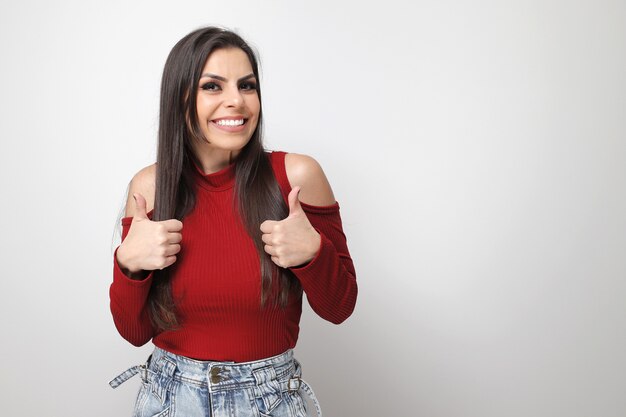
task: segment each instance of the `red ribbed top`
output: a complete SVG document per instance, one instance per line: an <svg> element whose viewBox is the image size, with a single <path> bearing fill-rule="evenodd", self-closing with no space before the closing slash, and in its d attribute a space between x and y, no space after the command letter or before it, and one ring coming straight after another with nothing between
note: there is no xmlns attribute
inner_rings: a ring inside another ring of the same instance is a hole
<svg viewBox="0 0 626 417"><path fill-rule="evenodd" d="M115 324L120 334L133 345L140 346L152 340L156 346L174 353L202 360L245 362L275 356L296 345L303 298L291 296L289 305L284 310L278 307L260 307L260 264L255 246L233 208L236 161L221 170L207 175L196 166L198 185L196 206L183 220L181 249L172 267L172 294L177 303L177 312L181 325L181 329L156 333L150 323L146 301L154 273L141 280L133 280L123 273L116 261L116 247L113 260L113 281L110 287L110 306ZM354 266L349 253L337 202L328 206L315 206L300 202L312 226L321 234L321 244L316 256L306 265L291 269L299 280L313 310L321 317L333 323L339 324L351 315L357 299L357 286ZM285 152L275 151L268 154L285 202L291 189L284 166ZM133 217L124 217L122 221L122 240L127 236ZM152 209L147 216L152 217Z"/></svg>

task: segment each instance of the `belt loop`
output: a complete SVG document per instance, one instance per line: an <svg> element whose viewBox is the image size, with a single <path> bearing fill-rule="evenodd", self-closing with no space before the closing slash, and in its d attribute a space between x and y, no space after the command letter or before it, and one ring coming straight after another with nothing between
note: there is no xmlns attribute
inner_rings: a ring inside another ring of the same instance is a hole
<svg viewBox="0 0 626 417"><path fill-rule="evenodd" d="M141 371L144 365L138 365L130 368L120 374L109 382L109 384L112 388L116 388L123 383Z"/></svg>
<svg viewBox="0 0 626 417"><path fill-rule="evenodd" d="M144 383L148 383L148 370L152 356L152 354L150 354L146 361L143 365L140 366L141 373L140 377Z"/></svg>
<svg viewBox="0 0 626 417"><path fill-rule="evenodd" d="M265 407L265 412L269 413L275 407L276 407L281 399L281 391L280 386L277 380L277 375L274 366L271 365L256 369L255 368L252 372L256 382L257 386L260 390L262 399Z"/></svg>
<svg viewBox="0 0 626 417"><path fill-rule="evenodd" d="M112 388L116 388L123 383L135 375L139 373L141 378L144 383L148 383L148 368L152 357L151 353L145 363L141 365L137 365L129 368L110 381L109 384Z"/></svg>

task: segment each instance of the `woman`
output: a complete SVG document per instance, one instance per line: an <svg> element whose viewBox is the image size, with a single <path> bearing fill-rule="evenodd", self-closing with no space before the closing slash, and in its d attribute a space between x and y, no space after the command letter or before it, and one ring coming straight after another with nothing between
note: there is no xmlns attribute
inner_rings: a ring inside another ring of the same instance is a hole
<svg viewBox="0 0 626 417"><path fill-rule="evenodd" d="M319 164L311 156L264 150L261 137L262 113L257 59L249 45L234 32L209 26L192 32L175 44L166 62L162 81L157 162L139 171L130 182L126 213L122 221L122 243L115 249L113 281L110 288L111 313L120 335L137 347L152 340L156 348L145 364L131 368L110 382L115 387L139 372L143 381L135 405L134 416L306 416L304 393L310 395L320 416L321 411L311 388L301 379L301 366L292 354L298 337L303 291L315 313L338 325L351 315L358 295L355 272L341 224L338 204Z"/></svg>

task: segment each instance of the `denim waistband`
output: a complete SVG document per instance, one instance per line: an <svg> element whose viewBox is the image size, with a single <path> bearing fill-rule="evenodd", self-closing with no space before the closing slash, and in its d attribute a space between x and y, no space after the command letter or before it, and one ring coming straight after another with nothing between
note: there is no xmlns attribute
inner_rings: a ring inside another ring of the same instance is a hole
<svg viewBox="0 0 626 417"><path fill-rule="evenodd" d="M186 383L209 388L211 392L255 386L268 380L287 381L295 372L299 373L300 367L294 357L292 348L276 356L255 361L245 362L219 361L202 361L189 358L155 347L154 351L145 364L146 372L151 371L168 374L174 379Z"/></svg>
<svg viewBox="0 0 626 417"><path fill-rule="evenodd" d="M268 403L276 401L280 391L304 391L313 402L318 416L322 416L320 405L311 387L301 377L301 365L294 357L293 350L289 349L281 354L271 357L249 362L215 361L202 361L175 354L155 346L154 351L149 357L145 364L133 366L125 371L109 382L111 388L116 388L136 374L140 374L143 380L147 381L150 374L159 377L165 390L175 381L207 388L209 392L218 392L250 387L260 392Z"/></svg>

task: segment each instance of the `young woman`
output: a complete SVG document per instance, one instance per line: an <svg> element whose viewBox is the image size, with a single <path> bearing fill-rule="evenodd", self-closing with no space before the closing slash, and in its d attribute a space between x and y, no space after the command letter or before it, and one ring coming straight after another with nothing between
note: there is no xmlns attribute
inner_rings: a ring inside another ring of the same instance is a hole
<svg viewBox="0 0 626 417"><path fill-rule="evenodd" d="M211 26L189 33L174 46L165 64L161 88L157 162L139 171L130 182L126 212L122 222L122 243L115 249L113 280L110 289L110 304L114 322L121 336L137 347L151 340L156 347L144 365L131 367L109 383L113 388L139 372L142 381L133 416L276 416L306 416L306 403L303 393L309 394L320 416L321 410L310 387L301 378L301 368L293 353L298 336L304 291L313 310L322 318L339 325L351 315L357 299L356 275L343 232L338 203L320 165L308 155L265 150L262 141L262 109L257 60L250 46L236 33Z"/></svg>

